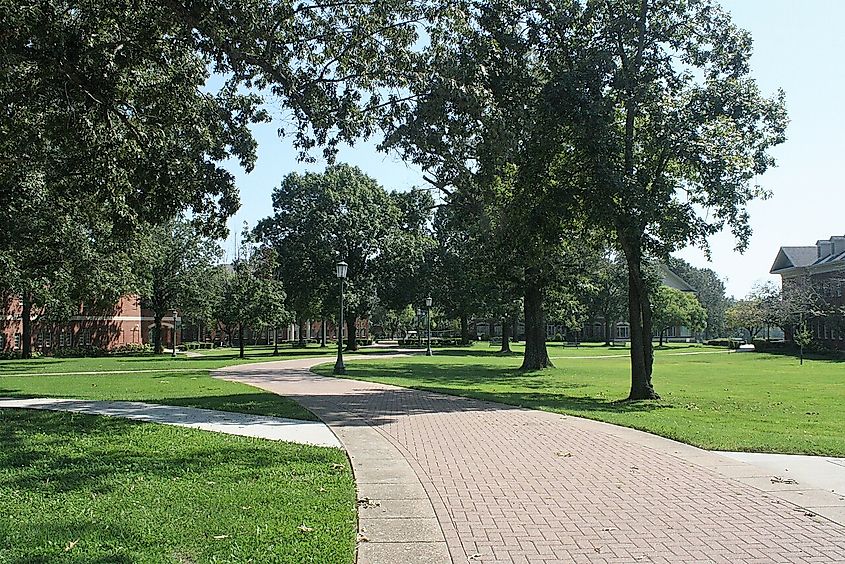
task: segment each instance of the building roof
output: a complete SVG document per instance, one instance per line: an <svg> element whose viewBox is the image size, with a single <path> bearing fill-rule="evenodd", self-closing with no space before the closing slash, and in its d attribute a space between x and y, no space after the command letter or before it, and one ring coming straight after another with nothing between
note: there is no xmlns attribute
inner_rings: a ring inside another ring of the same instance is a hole
<svg viewBox="0 0 845 564"><path fill-rule="evenodd" d="M837 267L840 263L845 269L845 244L845 237L835 236L827 240L820 240L813 246L788 246L781 247L770 270L770 274L783 274L801 268L812 268L833 263Z"/></svg>
<svg viewBox="0 0 845 564"><path fill-rule="evenodd" d="M659 268L661 276L661 280L664 285L684 292L690 292L695 293L697 291L677 274L671 270L666 264L660 264Z"/></svg>

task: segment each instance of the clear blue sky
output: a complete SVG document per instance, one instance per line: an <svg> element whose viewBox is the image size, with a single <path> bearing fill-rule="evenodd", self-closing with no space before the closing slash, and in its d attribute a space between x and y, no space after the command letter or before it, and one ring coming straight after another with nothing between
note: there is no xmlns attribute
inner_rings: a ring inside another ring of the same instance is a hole
<svg viewBox="0 0 845 564"><path fill-rule="evenodd" d="M754 40L752 71L764 93L771 94L779 87L785 89L790 122L787 142L773 152L779 164L760 179L760 183L774 193L770 200L752 203L750 210L754 234L745 255L733 252L734 242L729 233L712 237L712 262L708 264L700 250L687 249L677 254L696 265L713 268L726 282L729 293L742 298L756 282L774 278L767 273L780 245L811 245L818 239L845 234L845 176L842 171L845 153L845 35L841 30L845 17L845 0L724 0L723 5L732 13L737 24L750 31ZM244 220L252 224L271 213L270 194L282 177L292 171L321 170L325 164L306 165L296 162L295 153L288 143L276 136L276 126L272 124L254 129L260 145L257 167L249 176L233 167L241 191L242 209L229 223L233 232L239 232ZM420 171L392 157L375 152L374 143L360 143L354 148L342 149L339 159L359 166L389 189L405 189L422 184ZM234 247L231 237L225 246L231 258Z"/></svg>

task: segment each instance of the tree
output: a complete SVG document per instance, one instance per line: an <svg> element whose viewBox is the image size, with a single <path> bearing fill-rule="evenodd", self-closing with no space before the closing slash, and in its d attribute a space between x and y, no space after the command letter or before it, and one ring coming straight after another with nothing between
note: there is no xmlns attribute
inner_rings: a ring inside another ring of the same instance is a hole
<svg viewBox="0 0 845 564"><path fill-rule="evenodd" d="M755 339L765 326L767 316L760 299L752 297L748 297L750 298L738 301L726 311L726 322L728 327L735 330L740 329L747 331L749 340Z"/></svg>
<svg viewBox="0 0 845 564"><path fill-rule="evenodd" d="M660 286L653 299L654 311L653 315L654 321L654 327L658 330L660 339L659 344L663 345L666 331L672 327L685 326L695 333L704 330L706 326L707 312L693 294L665 286Z"/></svg>
<svg viewBox="0 0 845 564"><path fill-rule="evenodd" d="M653 387L652 307L642 265L651 256L659 257L692 243L707 248L707 237L729 226L741 251L746 246L750 232L746 204L767 194L751 181L774 164L768 149L784 141L786 118L782 92L771 98L763 97L750 74L751 36L731 23L730 16L713 1L663 2L652 0L613 0L581 4L574 24L575 34L567 27L570 50L556 52L558 85L549 95L557 98L560 127L571 133L572 149L589 172L577 195L593 224L612 232L627 262L629 282L629 319L631 335L631 400L659 398ZM561 197L572 196L568 189Z"/></svg>
<svg viewBox="0 0 845 564"><path fill-rule="evenodd" d="M197 317L208 317L207 306L202 303L210 298L207 291L209 279L221 254L221 249L215 240L205 236L187 221L175 220L149 229L146 237L141 277L144 283L142 294L142 305L154 311L154 348L156 355L163 351L162 336L162 319L166 314L175 309L198 314Z"/></svg>
<svg viewBox="0 0 845 564"><path fill-rule="evenodd" d="M428 27L429 45L423 51L426 69L437 69L436 73L424 72L414 76L408 88L417 95L413 104L388 131L383 147L395 150L427 171L426 179L446 196L446 205L458 207L462 216L474 217L488 242L485 254L498 268L490 272L506 286L515 286L523 299L526 335L523 369L530 370L552 366L545 345L546 296L549 285L561 280L559 266L566 264L580 241L570 244L569 237L588 231L573 210L573 198L560 197L559 185L578 185L578 174L553 176L552 170L565 166L568 157L560 152L561 142L554 128L548 128L549 98L546 91L553 78L548 69L549 31L563 27L571 10L559 4L538 6L526 1L490 2L465 0L437 3ZM566 51L568 42L561 42L559 48Z"/></svg>
<svg viewBox="0 0 845 564"><path fill-rule="evenodd" d="M714 270L707 268L697 268L682 259L670 256L668 260L668 267L696 290L696 294L700 302L707 312L707 325L705 329L705 340L724 336L726 331L725 312L730 305L730 300L726 294L725 285Z"/></svg>
<svg viewBox="0 0 845 564"><path fill-rule="evenodd" d="M244 332L246 328L275 327L289 319L290 315L284 308L285 295L282 284L274 278L276 268L274 251L269 247L254 248L247 242L242 249L243 256L234 262L232 272L224 279L217 317L228 329L237 328L239 344L239 356L244 359Z"/></svg>
<svg viewBox="0 0 845 564"><path fill-rule="evenodd" d="M611 333L617 322L625 319L627 308L627 273L624 260L610 249L606 249L596 262L590 274L590 283L588 297L588 310L594 318L601 317L604 323L605 344L610 345L613 338Z"/></svg>
<svg viewBox="0 0 845 564"><path fill-rule="evenodd" d="M338 298L335 274L335 263L343 259L348 265L348 276L344 298L347 330L347 350L357 350L356 321L368 316L378 302L379 275L382 270L381 262L397 255L387 248L398 239L391 235L400 229L402 213L396 202L377 182L357 168L344 164L329 166L323 173L288 174L273 194L274 215L261 221L255 234L279 250L284 262L281 279L295 282L290 288L306 305L315 301L322 294L324 311L330 311Z"/></svg>
<svg viewBox="0 0 845 564"><path fill-rule="evenodd" d="M812 343L812 332L807 329L806 322L802 322L794 332L793 337L794 341L799 348L800 365L803 365L804 355L805 348Z"/></svg>
<svg viewBox="0 0 845 564"><path fill-rule="evenodd" d="M377 291L379 304L396 312L400 312L410 304L421 305L437 286L435 270L435 256L437 245L433 232L433 210L436 206L429 191L414 188L406 192L390 192L389 197L398 214L398 225L388 231L382 245L382 250L377 262Z"/></svg>
<svg viewBox="0 0 845 564"><path fill-rule="evenodd" d="M29 356L31 313L46 307L60 288L70 293L76 270L84 271L89 301L122 293L135 283L114 266L132 263L126 252L137 244L138 226L174 218L184 211L210 234L223 235L226 220L240 206L233 176L221 164L235 158L247 172L253 168L256 145L248 126L269 119L255 91L268 91L289 113L301 157L319 143L331 157L337 143L369 134L378 120L392 113L414 52L418 5L399 1L319 3L267 0L239 3L226 0L153 2L87 0L71 5L58 0L40 2L0 0L0 28L5 29L1 46L0 107L4 108L0 129L0 228L5 236L0 241L0 287L22 297L25 356ZM71 251L62 257L63 265L41 253L46 243ZM216 92L208 90L209 66L226 80Z"/></svg>
<svg viewBox="0 0 845 564"><path fill-rule="evenodd" d="M443 308L447 316L460 321L461 342L466 345L477 336L470 337L469 331L470 321L484 309L485 301L495 289L495 284L483 256L481 236L478 225L471 216L461 214L455 205L438 208L434 221L437 246L435 258L434 282L439 305Z"/></svg>

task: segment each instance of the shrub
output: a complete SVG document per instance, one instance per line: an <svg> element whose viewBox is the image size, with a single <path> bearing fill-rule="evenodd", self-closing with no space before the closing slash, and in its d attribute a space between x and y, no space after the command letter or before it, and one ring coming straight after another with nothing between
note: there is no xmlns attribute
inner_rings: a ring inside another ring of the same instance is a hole
<svg viewBox="0 0 845 564"><path fill-rule="evenodd" d="M710 346L725 347L732 349L737 349L740 345L744 343L744 339L734 339L723 338L719 339L711 339L703 343Z"/></svg>
<svg viewBox="0 0 845 564"><path fill-rule="evenodd" d="M95 357L99 357L106 356L109 352L99 346L70 346L68 347L61 347L54 349L53 356L57 358L72 358Z"/></svg>
<svg viewBox="0 0 845 564"><path fill-rule="evenodd" d="M21 358L21 351L5 350L7 351L0 351L0 360L17 360ZM41 352L35 351L31 351L31 359L39 358L43 356Z"/></svg>
<svg viewBox="0 0 845 564"><path fill-rule="evenodd" d="M191 341L182 343L179 347L180 350L210 349L212 349L214 345L212 342L202 342Z"/></svg>
<svg viewBox="0 0 845 564"><path fill-rule="evenodd" d="M127 343L114 348L109 351L109 355L122 356L143 355L152 353L153 349L150 344L138 343Z"/></svg>
<svg viewBox="0 0 845 564"><path fill-rule="evenodd" d="M558 332L554 336L554 341L558 342L562 342L563 340L562 334Z"/></svg>

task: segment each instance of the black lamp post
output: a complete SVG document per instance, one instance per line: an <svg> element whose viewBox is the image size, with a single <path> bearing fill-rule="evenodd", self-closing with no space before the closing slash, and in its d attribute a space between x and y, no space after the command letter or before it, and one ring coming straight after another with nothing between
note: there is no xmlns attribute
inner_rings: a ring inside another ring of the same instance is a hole
<svg viewBox="0 0 845 564"><path fill-rule="evenodd" d="M172 312L173 319L172 342L172 358L176 358L176 349L177 345L176 341L177 329L177 311L175 308Z"/></svg>
<svg viewBox="0 0 845 564"><path fill-rule="evenodd" d="M336 274L340 281L340 320L338 328L338 351L337 360L333 372L336 375L345 375L346 371L342 356L343 338L344 316L344 304L343 300L344 288L344 281L347 275L348 264L343 261L336 263Z"/></svg>
<svg viewBox="0 0 845 564"><path fill-rule="evenodd" d="M432 299L430 295L425 299L426 305L427 331L427 345L426 356L432 356L431 341L431 327L430 314L432 303Z"/></svg>

